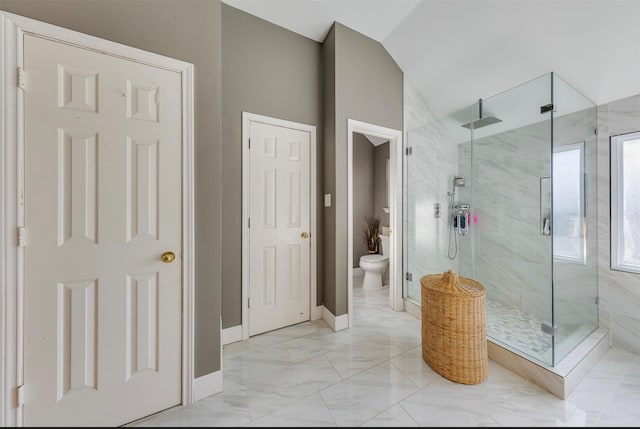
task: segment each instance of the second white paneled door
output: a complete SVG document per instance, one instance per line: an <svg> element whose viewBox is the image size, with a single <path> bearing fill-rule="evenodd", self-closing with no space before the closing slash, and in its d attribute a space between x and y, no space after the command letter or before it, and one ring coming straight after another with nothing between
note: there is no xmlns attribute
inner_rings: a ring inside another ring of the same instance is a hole
<svg viewBox="0 0 640 429"><path fill-rule="evenodd" d="M31 426L73 426L120 425L181 403L182 309L181 257L182 235L181 125L182 85L179 73L32 35L24 35L24 69L27 77L24 95L25 135L25 223L28 233L24 260L24 424Z"/></svg>
<svg viewBox="0 0 640 429"><path fill-rule="evenodd" d="M249 122L250 143L250 174L249 281L249 336L310 320L310 251L311 247L310 226L310 132L254 121Z"/></svg>

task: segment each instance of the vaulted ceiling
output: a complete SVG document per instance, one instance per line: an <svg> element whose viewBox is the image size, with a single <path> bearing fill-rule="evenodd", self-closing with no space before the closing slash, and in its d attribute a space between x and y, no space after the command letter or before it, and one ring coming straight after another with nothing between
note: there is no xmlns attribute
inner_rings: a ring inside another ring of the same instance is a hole
<svg viewBox="0 0 640 429"><path fill-rule="evenodd" d="M333 22L337 21L381 43L395 60L407 77L419 90L435 114L442 117L470 105L480 98L487 98L552 71L595 103L602 104L640 93L640 0L222 0L227 4L317 41L322 42Z"/></svg>

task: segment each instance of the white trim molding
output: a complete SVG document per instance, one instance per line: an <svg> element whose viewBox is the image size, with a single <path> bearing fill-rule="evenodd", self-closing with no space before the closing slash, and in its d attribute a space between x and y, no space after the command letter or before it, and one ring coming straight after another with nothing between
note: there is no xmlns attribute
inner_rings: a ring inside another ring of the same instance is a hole
<svg viewBox="0 0 640 429"><path fill-rule="evenodd" d="M195 402L220 392L223 390L223 374L221 370L196 378L193 383L193 402Z"/></svg>
<svg viewBox="0 0 640 429"><path fill-rule="evenodd" d="M10 13L0 11L0 134L0 187L3 197L0 203L0 296L2 306L0 346L2 350L2 366L0 374L0 422L5 426L22 426L22 408L17 406L17 387L23 383L23 325L24 315L22 311L23 275L24 266L22 251L17 242L18 227L24 226L22 192L24 125L22 92L18 87L18 69L23 63L23 38L26 33L176 72L182 75L182 187L183 197L182 302L182 405L193 403L194 365L194 180L193 156L194 134L194 65L188 63Z"/></svg>
<svg viewBox="0 0 640 429"><path fill-rule="evenodd" d="M18 134L17 123L17 48L18 30L15 23L5 14L0 14L1 47L0 66L0 101L0 191L3 196L0 200L0 301L2 305L2 311L0 335L0 346L2 350L2 369L0 373L1 426L15 426L21 424L15 405L17 401L16 388L22 380L17 378L22 373L18 359L18 305L17 268L18 264L17 229L18 225L17 212L18 163L17 146Z"/></svg>
<svg viewBox="0 0 640 429"><path fill-rule="evenodd" d="M322 318L332 329L335 332L349 328L349 314L344 314L336 317L333 313L323 306L322 309Z"/></svg>
<svg viewBox="0 0 640 429"><path fill-rule="evenodd" d="M419 320L423 319L422 318L421 307L414 302L408 299L404 299L404 311L413 316Z"/></svg>
<svg viewBox="0 0 640 429"><path fill-rule="evenodd" d="M236 342L242 341L242 325L237 325L232 327L226 328L222 330L222 346Z"/></svg>
<svg viewBox="0 0 640 429"><path fill-rule="evenodd" d="M389 194L390 222L391 232L390 236L389 287L389 306L396 311L403 311L404 305L402 294L402 221L403 217L402 190L403 171L402 166L403 159L402 152L402 131L354 120L348 118L347 127L348 164L348 189L347 193L348 207L348 244L347 253L348 257L347 266L353 268L353 134L358 133L388 139L390 145L389 182L390 190ZM353 327L353 276L350 270L348 278L348 325Z"/></svg>
<svg viewBox="0 0 640 429"><path fill-rule="evenodd" d="M312 307L311 310L311 320L319 320L323 318L323 311L324 307L325 306L321 305L320 306Z"/></svg>
<svg viewBox="0 0 640 429"><path fill-rule="evenodd" d="M311 242L310 261L310 319L312 320L317 311L317 252L317 187L317 171L316 126L289 121L247 112L242 112L242 218L243 222L242 235L242 340L249 339L249 314L248 299L250 295L249 280L249 272L250 250L248 222L250 211L250 195L249 188L250 180L249 143L251 122L258 122L270 125L289 128L310 133L310 238Z"/></svg>

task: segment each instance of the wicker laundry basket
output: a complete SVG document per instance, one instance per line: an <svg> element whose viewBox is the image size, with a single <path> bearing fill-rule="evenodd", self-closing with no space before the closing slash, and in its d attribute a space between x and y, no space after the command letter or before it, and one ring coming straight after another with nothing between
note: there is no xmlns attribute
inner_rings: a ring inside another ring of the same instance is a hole
<svg viewBox="0 0 640 429"><path fill-rule="evenodd" d="M477 384L485 380L488 374L488 359L486 325L486 291L483 285L469 278L461 277L450 270L442 274L428 275L421 277L422 346L422 355L424 360L435 372L452 381L465 384Z"/></svg>

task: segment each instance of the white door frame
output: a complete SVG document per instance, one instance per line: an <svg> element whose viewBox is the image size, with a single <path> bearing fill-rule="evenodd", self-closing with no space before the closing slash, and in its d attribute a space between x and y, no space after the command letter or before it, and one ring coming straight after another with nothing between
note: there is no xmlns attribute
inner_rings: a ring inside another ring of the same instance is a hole
<svg viewBox="0 0 640 429"><path fill-rule="evenodd" d="M360 133L389 140L390 163L389 180L390 191L389 195L390 219L390 226L391 230L390 239L389 288L389 306L396 311L404 311L404 305L402 297L402 181L402 131L376 125L351 119L348 119L347 129L348 163L348 223L347 228L348 234L348 247L347 252L348 258L347 267L351 272L353 265L353 133ZM353 327L353 277L349 271L348 280L348 303L349 327Z"/></svg>
<svg viewBox="0 0 640 429"><path fill-rule="evenodd" d="M23 37L26 33L161 68L179 73L182 77L182 238L182 405L193 403L194 349L194 176L193 162L194 120L193 114L194 106L193 88L194 82L194 66L188 63L6 12L0 11L0 102L0 187L3 197L0 203L0 306L4 310L0 320L0 346L3 361L0 374L0 425L7 426L22 425L22 407L18 406L18 388L23 382L23 335L24 331L23 296L24 248L19 247L18 235L19 227L24 227L23 194L24 162L23 158L24 137L23 93L18 84L29 86L28 77L24 78L17 68L23 64Z"/></svg>
<svg viewBox="0 0 640 429"><path fill-rule="evenodd" d="M317 207L316 197L317 193L316 138L316 126L279 119L243 111L242 117L242 237L242 340L249 339L249 306L248 299L250 295L250 286L249 282L250 274L250 250L248 220L250 216L250 175L249 130L250 122L259 122L270 125L289 128L310 133L310 238L311 242L310 259L310 320L320 318L317 308L317 242L316 213Z"/></svg>

